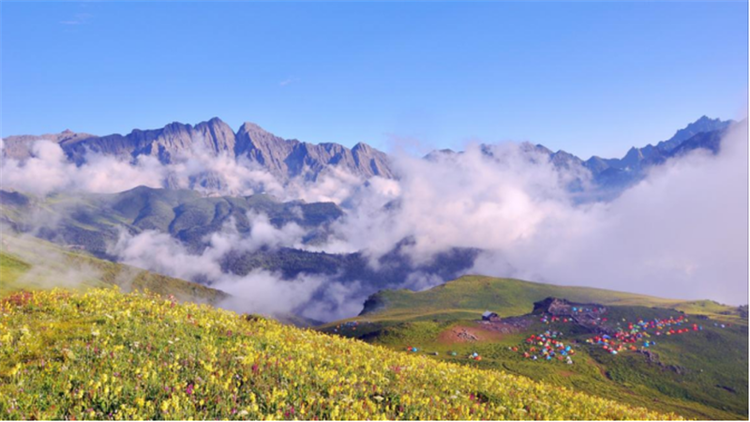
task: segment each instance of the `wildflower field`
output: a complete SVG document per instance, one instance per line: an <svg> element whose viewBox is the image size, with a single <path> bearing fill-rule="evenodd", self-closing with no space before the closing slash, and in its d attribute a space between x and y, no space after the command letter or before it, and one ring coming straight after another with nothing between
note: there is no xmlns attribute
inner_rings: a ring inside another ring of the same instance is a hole
<svg viewBox="0 0 750 422"><path fill-rule="evenodd" d="M676 419L676 414L660 414L492 370L483 370L394 351L354 340L287 326L259 317L245 316L204 305L182 303L150 293L122 293L115 289L95 289L84 292L57 290L13 293L0 300L0 419L450 419Z"/></svg>

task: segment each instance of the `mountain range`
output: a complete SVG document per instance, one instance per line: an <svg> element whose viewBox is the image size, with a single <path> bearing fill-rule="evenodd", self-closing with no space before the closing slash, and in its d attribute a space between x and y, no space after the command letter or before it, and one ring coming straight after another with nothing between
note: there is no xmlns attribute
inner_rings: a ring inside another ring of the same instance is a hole
<svg viewBox="0 0 750 422"><path fill-rule="evenodd" d="M50 134L38 136L24 135L4 138L3 156L23 160L32 154L30 147L33 141L45 139L59 144L70 161L80 164L86 161L86 154L90 152L132 159L142 156L152 156L164 164L176 163L193 153L207 154L215 156L223 154L240 159L246 159L248 163L265 169L282 181L300 176L313 181L324 168L335 165L342 166L351 172L362 177L380 176L388 178L394 177L387 155L361 142L350 149L335 143L310 144L293 139L283 139L270 133L253 123L244 123L236 133L224 122L217 117L194 125L173 122L160 129L148 130L135 129L126 135L115 134L104 136L97 136L84 133L77 133L67 130L58 134Z"/></svg>
<svg viewBox="0 0 750 422"><path fill-rule="evenodd" d="M522 145L525 151L547 157L555 167L580 175L591 175L589 180L583 180L580 176L568 187L573 191L581 191L586 182L591 182L593 188L589 200L611 199L623 190L643 179L650 168L662 164L669 158L681 155L696 149L706 149L714 153L718 152L721 138L728 128L736 122L730 120L724 121L703 116L679 130L668 140L659 142L655 145L649 144L643 147L633 147L621 158L605 158L593 156L585 160L563 150L553 151L543 145L526 143ZM450 156L462 153L447 149L432 152L424 158L434 160L441 156ZM481 149L485 155L492 157L494 153L491 146L482 144Z"/></svg>
<svg viewBox="0 0 750 422"><path fill-rule="evenodd" d="M34 140L46 140L58 143L70 161L79 165L85 162L89 152L120 157L131 161L143 156L156 157L163 165L179 162L192 154L227 155L254 167L265 169L282 182L298 177L314 181L324 170L335 166L364 179L376 176L387 178L398 178L390 156L364 143L358 143L351 149L336 143L311 144L294 139L283 139L248 121L235 132L218 117L193 125L174 122L160 129L146 130L135 129L126 135L115 134L99 136L67 130L57 134L11 136L3 139L3 157L25 160L33 154L31 147ZM642 179L649 168L662 163L669 158L699 148L704 148L716 152L722 135L734 121L702 117L679 130L670 139L639 148L633 147L621 158L604 158L597 156L584 160L563 150L554 152L542 145L525 145L528 149L548 157L556 167L588 172L595 187L601 189L613 189L616 193ZM457 153L447 149L431 152L424 158L433 159L440 155L449 155ZM205 175L198 183L211 183L212 175ZM483 151L492 156L491 149L486 145L482 145ZM581 183L571 185L572 190L580 190ZM175 187L166 182L164 187Z"/></svg>

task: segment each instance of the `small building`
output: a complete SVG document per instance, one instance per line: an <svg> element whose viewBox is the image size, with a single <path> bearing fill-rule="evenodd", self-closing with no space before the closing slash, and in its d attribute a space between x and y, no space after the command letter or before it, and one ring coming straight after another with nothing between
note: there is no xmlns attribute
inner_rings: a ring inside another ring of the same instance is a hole
<svg viewBox="0 0 750 422"><path fill-rule="evenodd" d="M495 322L496 321L500 321L500 318L497 313L492 312L488 311L485 311L482 315L482 320L487 321Z"/></svg>

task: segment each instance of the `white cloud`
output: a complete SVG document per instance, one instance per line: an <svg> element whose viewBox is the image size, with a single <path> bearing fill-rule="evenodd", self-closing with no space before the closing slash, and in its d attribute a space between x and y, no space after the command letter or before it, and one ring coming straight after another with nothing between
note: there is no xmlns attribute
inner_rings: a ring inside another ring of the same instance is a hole
<svg viewBox="0 0 750 422"><path fill-rule="evenodd" d="M505 144L492 147L494 158L482 153L477 145L469 145L465 154L449 156L430 161L404 156L397 157L397 166L402 178L389 189L378 189L372 186L358 188L344 203L351 205L348 215L334 226L335 249L366 250L375 258L389 251L401 239L411 237L416 242L405 250L418 262L426 262L439 252L455 246L480 248L487 251L470 272L571 285L582 285L686 299L709 298L734 305L747 300L747 128L736 127L723 141L721 152L715 156L705 150L697 150L687 156L670 159L665 165L656 167L643 181L609 203L577 204L566 188L570 181L581 176L578 170L558 170L544 158L517 144Z"/></svg>
<svg viewBox="0 0 750 422"><path fill-rule="evenodd" d="M153 187L160 187L166 171L155 158L147 156L139 157L133 164L110 156L91 154L87 163L79 167L67 160L64 153L58 144L45 140L34 141L31 147L32 157L23 161L6 158L2 158L2 187L15 189L39 195L44 195L57 191L69 190L102 193L111 193L118 192L142 185Z"/></svg>
<svg viewBox="0 0 750 422"><path fill-rule="evenodd" d="M290 280L283 278L281 274L256 268L243 276L222 269L222 259L231 251L255 251L261 247L272 248L287 245L301 245L301 239L306 233L294 222L275 229L264 214L248 214L252 227L250 232L244 235L238 232L233 222L226 223L222 230L207 236L208 246L199 254L190 252L179 241L165 233L147 230L134 236L122 230L119 239L109 252L127 264L186 280L208 280L214 288L230 293L231 297L220 306L240 311L284 316L295 313L313 319L326 321L346 317L359 311L366 296L357 282L345 285L329 281L326 277L306 274L301 274Z"/></svg>
<svg viewBox="0 0 750 422"><path fill-rule="evenodd" d="M295 77L289 77L291 78L287 78L279 82L279 86L284 87L290 85L294 83L299 82L300 79Z"/></svg>
<svg viewBox="0 0 750 422"><path fill-rule="evenodd" d="M720 153L714 156L704 150L697 150L687 156L670 160L663 166L654 168L646 179L610 203L571 208L552 217L534 237L514 244L512 248L498 248L484 257L474 270L481 273L512 274L529 279L564 284L582 285L643 293L678 299L697 299L710 298L724 303L739 304L746 302L748 285L747 260L748 207L747 164L747 126L735 128L723 141Z"/></svg>

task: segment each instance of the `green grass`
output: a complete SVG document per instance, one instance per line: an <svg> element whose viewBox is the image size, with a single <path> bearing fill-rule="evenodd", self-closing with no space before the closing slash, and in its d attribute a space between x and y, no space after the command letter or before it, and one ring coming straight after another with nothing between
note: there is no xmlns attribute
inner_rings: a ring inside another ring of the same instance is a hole
<svg viewBox="0 0 750 422"><path fill-rule="evenodd" d="M165 295L172 295L181 300L199 303L217 304L228 297L225 293L199 284L165 276L130 266L101 260L85 254L74 252L42 240L29 237L23 238L4 236L6 244L0 252L0 295L21 290L40 289L49 289L57 287L64 287L84 290L89 288L116 285L125 291L146 289L153 292Z"/></svg>
<svg viewBox="0 0 750 422"><path fill-rule="evenodd" d="M498 369L555 385L664 412L676 412L687 417L701 419L746 419L748 415L748 335L747 318L740 317L738 309L709 301L683 301L589 288L559 286L508 279L468 276L422 292L400 291L383 291L374 296L361 316L324 325L318 329L360 339L405 352L406 347L413 346L432 358L487 369ZM703 331L656 338L658 345L650 350L658 355L659 363L649 362L643 354L624 352L614 356L584 342L592 335L587 329L570 324L543 325L536 316L528 330L483 341L458 343L445 341L441 335L454 327L479 327L475 322L486 309L507 317L526 314L532 311L533 303L551 296L586 303L594 302L606 305L610 325L615 327L617 322L678 316L685 312L692 321L705 326ZM565 341L577 341L574 365L527 360L508 348L520 345L529 334L538 334L552 327L566 334ZM479 363L465 357L474 351L484 358ZM357 321L356 331L343 324L348 321ZM715 327L714 324L731 324L725 328ZM698 319L697 315L709 316L708 320ZM449 352L458 352L455 358Z"/></svg>
<svg viewBox="0 0 750 422"><path fill-rule="evenodd" d="M31 269L31 265L11 255L4 252L0 252L0 274L3 282L0 285L0 292L6 292L11 291L10 287L15 286L17 281L20 277Z"/></svg>
<svg viewBox="0 0 750 422"><path fill-rule="evenodd" d="M531 311L534 303L549 297L562 297L575 302L587 303L592 302L607 305L628 305L651 306L673 309L720 318L724 320L742 322L741 318L733 313L737 309L709 301L685 301L586 287L563 286L510 279L479 276L465 276L460 278L421 292L406 290L390 290L382 291L371 297L376 310L368 312L367 305L363 317L373 321L406 321L431 319L448 320L471 318L487 310L495 312L502 316L522 315ZM725 316L722 311L731 314Z"/></svg>
<svg viewBox="0 0 750 422"><path fill-rule="evenodd" d="M295 420L498 420L517 419L588 420L635 420L676 418L674 414L649 412L642 407L625 405L495 370L484 370L404 354L356 341L282 325L262 318L248 317L202 305L175 302L149 293L123 294L112 289L92 289L83 293L58 290L22 293L0 298L0 402L0 418L12 420L143 420L240 420Z"/></svg>

